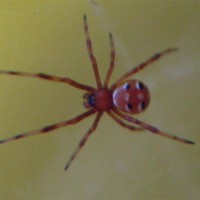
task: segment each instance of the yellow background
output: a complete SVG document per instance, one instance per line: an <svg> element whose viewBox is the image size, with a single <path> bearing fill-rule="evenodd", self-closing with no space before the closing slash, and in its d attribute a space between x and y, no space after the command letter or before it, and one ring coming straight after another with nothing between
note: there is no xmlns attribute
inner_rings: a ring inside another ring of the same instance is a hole
<svg viewBox="0 0 200 200"><path fill-rule="evenodd" d="M112 82L125 72L157 52L170 47L178 47L179 51L163 58L153 65L136 75L135 78L140 79L148 85L151 92L151 102L148 110L137 117L163 130L196 141L196 145L186 145L161 137L153 135L147 131L141 134L133 133L120 127L106 115L101 120L98 128L67 172L63 171L65 164L77 145L80 139L92 123L93 116L76 125L60 129L46 135L30 137L20 141L5 144L0 146L0 199L9 200L58 200L119 199L160 200L177 199L186 200L190 199L197 200L200 196L200 161L199 157L200 131L200 65L200 1L166 1L162 0L122 1L101 0L91 1L75 1L0 1L0 69L34 72L42 72L62 76L66 76L83 83L95 86L91 65L87 54L83 29L83 14L87 14L90 33L101 76L105 77L109 62L109 47L108 32L112 32L115 40L116 56L116 66L112 78ZM67 85L34 79L16 77L0 75L0 138L5 138L12 135L35 129L76 116L85 110L82 105L82 98L83 92Z"/></svg>

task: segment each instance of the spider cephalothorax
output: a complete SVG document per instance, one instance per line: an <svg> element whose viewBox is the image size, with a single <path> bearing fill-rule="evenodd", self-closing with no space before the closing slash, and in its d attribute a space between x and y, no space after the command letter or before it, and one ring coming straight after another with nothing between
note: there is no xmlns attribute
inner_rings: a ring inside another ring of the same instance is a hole
<svg viewBox="0 0 200 200"><path fill-rule="evenodd" d="M68 84L76 88L83 90L88 92L84 96L84 104L87 109L85 112L69 120L47 126L43 128L20 134L4 139L0 140L0 144L20 139L25 137L49 132L58 128L78 123L79 121L96 113L96 116L92 125L81 140L79 144L67 163L65 170L67 170L71 163L75 158L89 137L95 130L103 113L105 112L120 125L132 131L138 130L138 131L146 129L152 133L173 139L180 142L190 144L194 144L194 142L161 131L154 127L131 116L131 114L139 113L145 110L149 104L150 98L149 92L146 86L141 81L135 80L126 80L128 78L157 60L164 55L165 55L176 50L176 48L170 48L154 55L145 61L129 71L122 76L108 89L108 85L114 66L115 54L113 38L111 32L109 35L111 49L110 56L110 64L103 86L100 78L96 61L93 52L91 41L89 35L86 16L84 14L84 28L86 39L87 50L91 61L97 85L97 88L79 83L67 77L59 77L41 73L32 73L0 70L0 74L5 74L17 76L31 77ZM131 124L136 124L136 127Z"/></svg>
<svg viewBox="0 0 200 200"><path fill-rule="evenodd" d="M95 91L91 93L87 93L83 96L85 101L84 102L85 107L88 108L94 107L100 111L107 111L111 110L113 106L112 95L112 91L106 88L102 88L102 89L95 90Z"/></svg>

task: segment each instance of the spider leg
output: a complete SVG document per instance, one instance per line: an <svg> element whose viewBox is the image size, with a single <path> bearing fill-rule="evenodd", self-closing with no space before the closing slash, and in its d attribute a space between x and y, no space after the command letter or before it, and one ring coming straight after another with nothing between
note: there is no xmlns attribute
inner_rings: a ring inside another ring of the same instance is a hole
<svg viewBox="0 0 200 200"><path fill-rule="evenodd" d="M140 126L147 130L148 130L153 133L158 135L166 137L180 142L188 144L195 144L194 142L186 139L175 136L164 132L146 123L139 120L128 115L126 115L119 111L115 109L114 112L119 116L125 120L131 122Z"/></svg>
<svg viewBox="0 0 200 200"><path fill-rule="evenodd" d="M111 75L114 68L115 53L114 45L114 41L111 33L109 34L110 44L111 49L110 56L110 65L105 79L104 86L106 88L107 88L109 80L110 80Z"/></svg>
<svg viewBox="0 0 200 200"><path fill-rule="evenodd" d="M92 45L89 34L88 30L87 19L86 15L84 15L84 28L86 40L86 44L89 56L90 59L92 64L95 77L97 85L98 88L102 88L102 83L101 85L100 77L97 64L96 59L94 56L93 52Z"/></svg>
<svg viewBox="0 0 200 200"><path fill-rule="evenodd" d="M119 118L112 112L108 111L110 112L107 112L109 116L115 120L118 124L125 128L129 129L133 131L137 131L146 130L142 127L135 127L125 123L126 122L124 122Z"/></svg>
<svg viewBox="0 0 200 200"><path fill-rule="evenodd" d="M67 170L71 164L72 162L76 157L82 148L85 144L90 135L96 130L98 124L101 117L103 113L104 112L98 112L98 113L91 127L83 137L79 143L79 144L75 150L73 154L72 154L65 167L65 170Z"/></svg>
<svg viewBox="0 0 200 200"><path fill-rule="evenodd" d="M76 116L76 117L69 120L54 124L50 125L40 129L20 134L10 137L0 140L0 144L6 143L9 142L20 139L31 136L40 134L44 134L46 133L62 127L69 125L75 124L82 120L83 119L95 113L96 111L96 109L91 109L85 112L80 115Z"/></svg>
<svg viewBox="0 0 200 200"><path fill-rule="evenodd" d="M71 79L66 77L62 77L54 76L42 73L32 73L24 72L12 71L0 70L0 74L10 75L17 76L28 77L33 78L37 78L45 80L53 81L57 82L66 83L76 88L88 91L93 91L96 89L90 86L79 83Z"/></svg>
<svg viewBox="0 0 200 200"><path fill-rule="evenodd" d="M178 50L177 48L170 48L168 49L167 49L161 52L154 55L148 59L144 62L140 64L134 68L132 69L128 72L123 75L113 84L112 88L120 82L136 73L146 67L150 65L148 64L150 64L156 61L162 57L163 56L167 54Z"/></svg>

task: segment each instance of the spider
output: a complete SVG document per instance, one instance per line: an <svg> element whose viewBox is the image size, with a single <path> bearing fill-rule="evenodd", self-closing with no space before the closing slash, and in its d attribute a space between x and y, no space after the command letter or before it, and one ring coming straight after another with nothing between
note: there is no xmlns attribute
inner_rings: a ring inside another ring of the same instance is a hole
<svg viewBox="0 0 200 200"><path fill-rule="evenodd" d="M97 86L97 88L79 83L69 78L54 76L42 73L34 73L0 70L0 74L5 74L9 75L36 78L69 84L70 85L81 90L88 91L83 95L84 105L87 111L69 120L53 124L40 129L16 135L0 140L0 144L6 143L12 141L35 135L48 133L56 129L69 125L75 124L88 117L96 113L96 116L90 128L82 138L66 164L65 170L67 170L90 136L95 131L100 120L104 112L105 112L119 125L133 131L147 130L154 134L166 137L187 144L194 144L194 142L189 140L178 137L161 131L155 127L139 120L131 116L133 114L141 113L148 107L150 99L149 90L145 84L138 80L126 79L128 78L151 64L159 59L163 56L177 50L177 48L170 48L156 54L123 75L113 84L109 88L108 85L109 81L114 68L115 54L114 42L112 34L109 32L109 38L111 50L110 51L110 63L104 83L101 82L96 59L93 53L92 43L89 35L86 14L83 18L87 49L94 73ZM135 127L131 124L137 125Z"/></svg>

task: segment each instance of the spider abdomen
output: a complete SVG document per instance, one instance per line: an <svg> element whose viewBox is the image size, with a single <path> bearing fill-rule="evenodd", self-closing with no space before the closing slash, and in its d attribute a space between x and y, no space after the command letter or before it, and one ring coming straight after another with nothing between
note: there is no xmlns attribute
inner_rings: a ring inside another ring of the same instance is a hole
<svg viewBox="0 0 200 200"><path fill-rule="evenodd" d="M136 80L126 80L117 85L117 86L113 92L113 103L116 108L126 113L136 114L141 112L145 110L148 106L149 105L150 97L149 91L146 85L140 81Z"/></svg>

